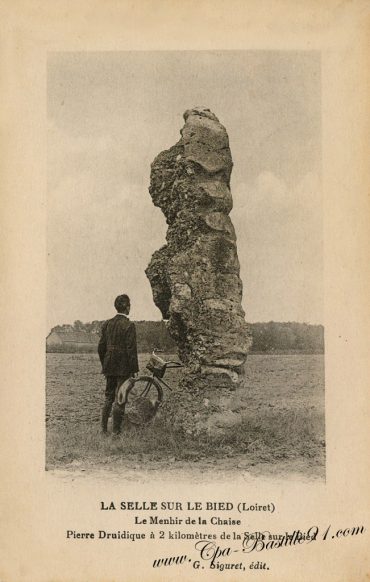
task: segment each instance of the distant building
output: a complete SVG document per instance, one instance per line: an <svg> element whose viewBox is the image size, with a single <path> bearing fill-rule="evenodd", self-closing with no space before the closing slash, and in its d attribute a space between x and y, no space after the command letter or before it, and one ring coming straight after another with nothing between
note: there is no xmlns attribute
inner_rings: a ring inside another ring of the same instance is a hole
<svg viewBox="0 0 370 582"><path fill-rule="evenodd" d="M46 347L47 351L63 351L64 348L67 352L78 351L92 351L96 348L99 341L99 334L82 331L73 331L63 332L54 330L49 333L46 339Z"/></svg>

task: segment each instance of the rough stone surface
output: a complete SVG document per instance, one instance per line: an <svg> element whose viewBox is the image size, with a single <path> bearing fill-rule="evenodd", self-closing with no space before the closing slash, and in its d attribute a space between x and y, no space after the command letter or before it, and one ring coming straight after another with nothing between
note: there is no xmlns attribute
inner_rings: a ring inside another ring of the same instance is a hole
<svg viewBox="0 0 370 582"><path fill-rule="evenodd" d="M154 253L146 272L152 287L154 301L160 310L164 319L168 320L168 330L177 343L180 358L187 368L183 383L184 389L193 394L193 399L201 398L205 387L211 387L212 401L210 407L202 405L204 413L198 426L210 427L209 412L216 405L220 414L221 408L217 403L224 391L234 390L241 380L250 342L250 336L241 304L242 294L242 284L240 280L235 231L229 216L232 206L232 198L230 190L230 177L233 164L226 129L209 109L197 107L184 113L185 124L181 131L181 139L174 146L158 155L152 164L151 171L150 193L154 204L162 209L168 225L167 244Z"/></svg>

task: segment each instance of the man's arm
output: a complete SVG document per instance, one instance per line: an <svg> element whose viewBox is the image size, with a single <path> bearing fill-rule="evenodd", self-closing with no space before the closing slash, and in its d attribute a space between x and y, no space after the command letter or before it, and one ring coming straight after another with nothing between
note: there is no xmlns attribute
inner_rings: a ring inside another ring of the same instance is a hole
<svg viewBox="0 0 370 582"><path fill-rule="evenodd" d="M127 350L128 362L130 373L136 373L139 371L137 351L136 331L135 326L132 322L127 330L126 337L126 346Z"/></svg>
<svg viewBox="0 0 370 582"><path fill-rule="evenodd" d="M102 327L100 340L98 346L98 352L101 364L103 365L104 359L107 349L106 332L107 322L105 322Z"/></svg>

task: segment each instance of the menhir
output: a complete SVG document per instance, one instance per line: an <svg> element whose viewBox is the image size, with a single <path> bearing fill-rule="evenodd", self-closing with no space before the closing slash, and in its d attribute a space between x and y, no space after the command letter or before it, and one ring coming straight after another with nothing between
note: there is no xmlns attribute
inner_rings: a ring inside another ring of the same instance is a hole
<svg viewBox="0 0 370 582"><path fill-rule="evenodd" d="M241 303L242 297L242 283L239 276L239 265L234 227L229 216L232 206L230 180L232 161L227 132L216 116L209 109L198 107L184 113L185 124L181 131L181 138L174 146L158 155L151 166L150 192L154 205L160 207L166 218L168 229L166 237L167 244L154 253L146 272L152 287L154 301L168 322L168 329L178 346L179 357L186 366L185 382L190 386L196 384L204 388L237 387L250 344L250 336Z"/></svg>

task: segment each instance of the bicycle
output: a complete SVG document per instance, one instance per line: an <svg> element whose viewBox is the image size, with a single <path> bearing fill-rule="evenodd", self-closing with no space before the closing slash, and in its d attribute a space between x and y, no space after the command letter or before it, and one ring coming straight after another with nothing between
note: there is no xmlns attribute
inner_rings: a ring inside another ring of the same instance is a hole
<svg viewBox="0 0 370 582"><path fill-rule="evenodd" d="M163 385L171 391L173 389L165 382L163 378L167 370L182 367L181 362L171 361L165 361L156 354L154 349L146 367L152 374L151 376L147 375L140 376L137 378L130 378L121 385L117 393L117 400L118 404L124 407L125 415L131 424L136 425L142 425L153 419L159 408L163 400Z"/></svg>

